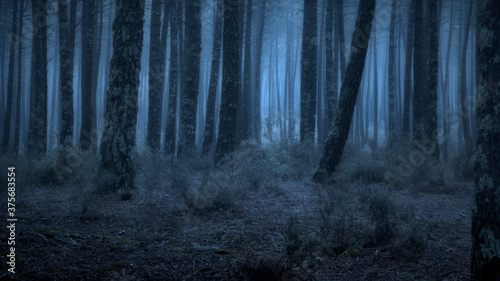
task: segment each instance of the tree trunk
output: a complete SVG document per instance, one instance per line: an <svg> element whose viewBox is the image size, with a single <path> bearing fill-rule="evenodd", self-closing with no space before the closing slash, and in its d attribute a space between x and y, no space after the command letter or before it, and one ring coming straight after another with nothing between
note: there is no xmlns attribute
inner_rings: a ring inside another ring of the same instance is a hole
<svg viewBox="0 0 500 281"><path fill-rule="evenodd" d="M199 90L200 66L201 42L201 0L192 0L186 2L186 15L189 15L189 20L186 20L185 34L186 38L184 49L185 54L190 54L185 56L185 67L186 71L184 75L185 87L182 92L181 107L180 141L178 151L178 156L182 156L183 153L189 153L195 150L195 138L197 102Z"/></svg>
<svg viewBox="0 0 500 281"><path fill-rule="evenodd" d="M424 100L425 104L423 109L424 111L425 136L430 143L431 147L433 147L432 156L439 161L438 127L438 118L437 114L438 106L438 59L439 37L439 30L437 12L437 4L435 0L427 0L427 12L428 14L427 18L429 22L429 29L427 33L429 34L429 42L428 75L428 84L426 97Z"/></svg>
<svg viewBox="0 0 500 281"><path fill-rule="evenodd" d="M467 144L470 140L471 135L468 122L469 122L469 114L471 110L470 101L467 96L467 77L466 71L467 51L467 47L469 40L469 32L471 24L473 1L474 0L470 0L467 19L464 32L463 42L459 42L463 44L461 50L461 57L459 75L458 79L460 84L459 87L460 95L458 100L459 106L458 105L459 115L459 129L461 129L464 137L464 143Z"/></svg>
<svg viewBox="0 0 500 281"><path fill-rule="evenodd" d="M403 109L403 135L409 137L410 135L410 101L412 94L412 66L414 34L414 18L415 0L410 0L410 6L408 19L407 36L407 40L405 54L405 79Z"/></svg>
<svg viewBox="0 0 500 281"><path fill-rule="evenodd" d="M30 127L28 149L30 152L41 153L45 152L47 148L47 61L47 8L48 10L47 0L32 0L34 38L33 39L33 90L30 101L34 110L30 110Z"/></svg>
<svg viewBox="0 0 500 281"><path fill-rule="evenodd" d="M346 56L345 58L346 50L345 42L344 27L344 13L343 0L336 0L336 11L337 9L336 20L335 33L338 33L338 43L340 44L339 49L340 71L341 77L341 81L343 81L345 72L346 64Z"/></svg>
<svg viewBox="0 0 500 281"><path fill-rule="evenodd" d="M176 145L176 129L177 103L179 88L179 48L180 42L179 40L180 22L179 18L181 17L182 5L178 0L173 0L172 4L172 8L175 12L170 14L171 37L170 44L170 58L169 81L169 94L168 105L167 120L165 136L165 152L169 154L174 154Z"/></svg>
<svg viewBox="0 0 500 281"><path fill-rule="evenodd" d="M82 48L81 87L81 96L82 100L81 109L81 129L79 142L82 149L86 150L90 149L93 141L95 141L92 137L94 133L92 130L93 119L92 114L94 112L92 108L96 105L92 104L93 98L93 67L94 59L93 61L94 47L94 16L95 0L89 0L83 4L81 32Z"/></svg>
<svg viewBox="0 0 500 281"><path fill-rule="evenodd" d="M300 134L301 142L309 141L314 142L315 134L315 113L316 109L317 79L317 0L304 0L304 17L303 24L302 47L301 72L301 87L300 91L301 95L301 106L300 129Z"/></svg>
<svg viewBox="0 0 500 281"><path fill-rule="evenodd" d="M351 50L345 76L343 80L340 94L339 109L335 119L334 125L326 142L322 157L320 161L318 169L314 175L312 180L320 182L332 173L339 162L347 139L354 109L360 84L364 66L371 29L376 0L361 0L359 4L357 18L351 44Z"/></svg>
<svg viewBox="0 0 500 281"><path fill-rule="evenodd" d="M73 104L73 71L74 41L75 37L74 34L70 28L70 22L67 15L67 0L58 1L59 13L59 26L60 52L60 74L61 96L61 130L59 138L59 144L64 145L67 141L70 145L73 133L73 121L74 117ZM77 1L72 0L71 6L72 4Z"/></svg>
<svg viewBox="0 0 500 281"><path fill-rule="evenodd" d="M209 89L207 103L207 108L204 137L202 148L202 153L209 153L212 149L215 137L215 111L217 92L217 87L219 76L219 74L222 41L222 28L223 10L220 5L216 4L215 7L215 22L213 40L212 61L209 85Z"/></svg>
<svg viewBox="0 0 500 281"><path fill-rule="evenodd" d="M395 136L395 107L396 85L396 32L395 28L396 20L396 12L397 2L396 0L392 0L391 16L390 21L390 29L389 52L389 115L389 137Z"/></svg>
<svg viewBox="0 0 500 281"><path fill-rule="evenodd" d="M12 112L14 93L14 72L15 56L15 52L17 44L17 17L18 9L17 7L18 1L13 1L12 26L12 31L10 40L9 65L7 87L7 100L5 116L4 123L4 128L2 146L2 151L7 151L10 137L11 133L11 128Z"/></svg>
<svg viewBox="0 0 500 281"><path fill-rule="evenodd" d="M500 59L500 22L498 18L500 7L497 0L478 0L477 13L478 35L476 48L477 64L477 113L478 121L475 181L475 203L473 207L472 223L471 280L500 280L500 223L500 194L500 146L498 142L500 138L500 83Z"/></svg>
<svg viewBox="0 0 500 281"><path fill-rule="evenodd" d="M18 43L18 72L17 91L16 114L15 124L14 141L14 151L18 154L20 143L21 115L21 102L23 99L22 82L23 66L22 68L23 62L23 33L24 11L24 0L20 0L20 9L19 26L18 35L21 40Z"/></svg>
<svg viewBox="0 0 500 281"><path fill-rule="evenodd" d="M334 8L334 0L327 0L326 13L325 39L326 51L326 99L325 97L326 105L326 120L325 125L328 130L330 128L337 109L337 87L338 78L336 74L338 73L338 60L336 65L334 57L338 57L338 49L334 56L333 35L333 24L334 16L333 18Z"/></svg>
<svg viewBox="0 0 500 281"><path fill-rule="evenodd" d="M372 28L373 30L373 38L372 38L374 67L374 81L373 88L374 102L373 106L374 110L374 116L373 120L374 124L374 134L373 139L374 143L373 147L375 151L378 149L378 126L379 122L378 109L378 71L377 48L377 37L376 24L374 24Z"/></svg>
<svg viewBox="0 0 500 281"><path fill-rule="evenodd" d="M135 141L138 106L138 94L140 67L140 60L143 42L143 32L144 0L117 0L115 19L113 25L113 42L114 50L111 63L109 90L107 94L107 100L105 118L105 127L100 148L101 160L99 170L99 182L98 187L101 192L115 192L121 189L127 191L134 188L134 168L131 154Z"/></svg>
<svg viewBox="0 0 500 281"><path fill-rule="evenodd" d="M252 12L253 0L247 0L246 10L245 35L245 42L244 53L243 60L244 58L243 66L244 68L243 73L243 93L242 97L243 99L241 103L242 107L241 108L242 122L240 130L241 130L241 140L247 140L251 135L250 127L251 119L251 103L253 91L252 90L252 85L251 81L253 80L252 73L252 51L251 53L252 45Z"/></svg>
<svg viewBox="0 0 500 281"><path fill-rule="evenodd" d="M254 123L253 134L256 139L258 143L261 143L261 123L262 125L261 116L261 97L262 93L261 88L261 68L262 56L263 42L265 23L266 9L266 5L267 1L265 0L261 3L260 19L257 38L256 47L257 48L255 56L256 63L255 68L255 79L254 92L255 90L254 99Z"/></svg>
<svg viewBox="0 0 500 281"><path fill-rule="evenodd" d="M221 161L225 155L233 151L235 147L236 127L236 121L238 100L238 96L241 80L241 69L240 65L241 57L241 50L239 47L239 5L231 0L224 0L224 8L223 49L223 76L219 123L219 130L215 158L216 163Z"/></svg>
<svg viewBox="0 0 500 281"><path fill-rule="evenodd" d="M413 136L416 141L420 142L425 139L424 116L424 112L426 109L424 108L426 95L425 90L427 82L427 70L425 58L425 52L424 45L426 41L424 33L422 35L414 37L414 62L413 66L414 80L413 116ZM414 25L414 30L420 32L424 30L423 5L423 0L414 0L415 4L414 9L414 14L415 18Z"/></svg>
<svg viewBox="0 0 500 281"><path fill-rule="evenodd" d="M161 4L162 6L161 0L153 0L151 10L151 23L149 59L149 69L148 73L149 79L149 99L148 114L147 137L147 145L154 151L158 151L160 147L160 136L161 114L162 96L163 92L162 85L164 78L165 68L161 68L164 57L164 50L161 49Z"/></svg>

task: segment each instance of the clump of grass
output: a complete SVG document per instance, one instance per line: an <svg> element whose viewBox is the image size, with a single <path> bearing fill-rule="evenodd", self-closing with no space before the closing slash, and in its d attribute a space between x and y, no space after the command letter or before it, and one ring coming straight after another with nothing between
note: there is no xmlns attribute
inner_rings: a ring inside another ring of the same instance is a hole
<svg viewBox="0 0 500 281"><path fill-rule="evenodd" d="M384 243L390 241L395 236L396 232L396 225L394 221L395 211L395 206L388 196L380 193L375 193L370 199L368 203L368 212L370 219L372 223L375 227L374 232L374 237L376 241L380 243Z"/></svg>
<svg viewBox="0 0 500 281"><path fill-rule="evenodd" d="M391 248L391 251L397 258L405 260L416 260L422 255L426 248L427 244L426 229L423 225L419 224L412 224L410 228L403 231L394 242Z"/></svg>
<svg viewBox="0 0 500 281"><path fill-rule="evenodd" d="M349 248L354 246L358 237L360 226L356 222L353 210L347 205L346 200L342 192L334 190L327 190L319 196L320 200L320 206L319 210L320 220L320 239L323 245L323 251L330 255L335 254L340 254Z"/></svg>
<svg viewBox="0 0 500 281"><path fill-rule="evenodd" d="M284 239L286 252L286 257L283 263L285 269L290 269L302 265L305 261L311 257L317 245L315 241L306 236L298 226L299 222L297 215L292 215L287 221L286 227L282 232Z"/></svg>

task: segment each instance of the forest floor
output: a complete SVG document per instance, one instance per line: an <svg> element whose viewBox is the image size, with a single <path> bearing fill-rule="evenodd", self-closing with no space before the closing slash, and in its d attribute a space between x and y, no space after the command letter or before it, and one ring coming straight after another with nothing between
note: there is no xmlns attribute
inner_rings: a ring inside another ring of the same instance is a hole
<svg viewBox="0 0 500 281"><path fill-rule="evenodd" d="M166 176L154 170L154 163L147 167L149 175L140 168L137 177L137 187L130 200L122 200L116 194L102 195L92 193L96 186L82 176L72 183L35 185L22 184L23 173L18 168L16 251L16 275L7 273L4 261L0 274L0 279L12 278L16 280L469 280L470 222L473 193L473 183L447 178L441 182L422 180L391 186L374 178L346 178L338 174L338 179L324 184L310 182L310 169L298 178L286 176L270 179L266 171L239 170L237 160L256 159L265 154L250 148L215 171L203 172L206 168L196 167L189 171L173 169ZM4 227L0 251L3 260L8 252ZM297 173L299 166L281 168ZM186 185L204 187L195 192ZM344 165L338 173L347 173L348 166ZM183 193L179 188L189 189Z"/></svg>

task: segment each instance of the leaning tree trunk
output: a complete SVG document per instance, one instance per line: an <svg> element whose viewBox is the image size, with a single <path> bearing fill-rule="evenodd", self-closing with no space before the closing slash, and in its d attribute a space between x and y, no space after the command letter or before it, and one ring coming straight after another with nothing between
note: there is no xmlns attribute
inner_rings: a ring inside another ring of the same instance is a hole
<svg viewBox="0 0 500 281"><path fill-rule="evenodd" d="M33 20L34 35L33 42L33 84L30 102L30 114L30 121L28 149L30 152L41 153L45 152L47 147L47 72L47 11L48 7L47 0L32 0Z"/></svg>
<svg viewBox="0 0 500 281"><path fill-rule="evenodd" d="M339 111L337 112L333 127L326 142L322 157L319 164L319 168L313 176L313 180L321 182L334 171L340 160L345 143L347 139L359 88L364 67L367 50L371 29L376 0L361 0L359 4L355 30L353 34L350 53L349 60L343 80L339 100Z"/></svg>
<svg viewBox="0 0 500 281"><path fill-rule="evenodd" d="M101 160L99 170L99 191L104 192L114 192L121 189L129 190L134 188L134 169L131 154L135 141L138 106L138 94L140 67L140 60L143 42L143 30L144 0L118 0L116 6L116 14L113 26L113 43L114 49L111 64L109 88L106 98L105 126L100 148Z"/></svg>
<svg viewBox="0 0 500 281"><path fill-rule="evenodd" d="M70 142L72 138L74 113L73 108L73 67L74 33L71 33L70 24L67 14L67 0L58 1L59 13L58 11L59 27L60 53L60 74L61 96L61 130L59 138L59 144L64 145L66 141Z"/></svg>
<svg viewBox="0 0 500 281"><path fill-rule="evenodd" d="M404 86L403 125L403 130L402 135L408 137L410 134L410 99L413 87L412 86L412 72L411 74L412 61L414 29L413 25L414 23L414 18L415 0L410 0L410 6L408 19L407 34L407 40L405 54L405 71Z"/></svg>
<svg viewBox="0 0 500 281"><path fill-rule="evenodd" d="M223 11L220 5L216 4L215 11L215 20L212 55L212 61L209 85L209 89L207 103L207 108L205 124L204 138L202 148L202 153L207 153L212 150L215 134L215 111L217 92L217 87L219 76L222 40L222 23Z"/></svg>
<svg viewBox="0 0 500 281"><path fill-rule="evenodd" d="M500 75L500 59L500 22L498 18L500 7L497 0L479 0L477 14L478 32L477 49L477 114L478 120L475 189L475 204L473 208L472 225L472 238L473 242L471 254L471 280L500 280L500 159L500 146L498 142L500 138Z"/></svg>
<svg viewBox="0 0 500 281"><path fill-rule="evenodd" d="M220 161L225 155L233 151L235 147L236 129L236 122L239 88L240 88L241 70L240 64L241 58L241 49L239 46L239 5L231 0L224 0L224 6L226 9L224 13L223 44L223 76L219 123L219 130L217 143L216 147L215 158L216 163Z"/></svg>
<svg viewBox="0 0 500 281"><path fill-rule="evenodd" d="M304 11L302 43L301 76L301 87L300 92L301 96L300 135L301 142L308 141L314 142L315 134L315 117L316 105L317 83L317 0L304 0Z"/></svg>

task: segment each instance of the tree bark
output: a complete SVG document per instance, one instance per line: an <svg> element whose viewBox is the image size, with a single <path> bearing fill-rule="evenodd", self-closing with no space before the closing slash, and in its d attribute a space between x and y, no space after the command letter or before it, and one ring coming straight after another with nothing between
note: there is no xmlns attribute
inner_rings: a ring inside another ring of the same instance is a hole
<svg viewBox="0 0 500 281"><path fill-rule="evenodd" d="M500 280L500 223L500 172L500 146L498 142L500 138L500 75L500 59L500 22L498 18L500 7L496 0L479 0L477 5L478 38L476 48L477 64L477 112L478 122L475 176L475 203L473 207L472 223L471 280Z"/></svg>
<svg viewBox="0 0 500 281"><path fill-rule="evenodd" d="M395 28L396 20L396 12L397 2L396 0L392 0L391 14L390 23L390 29L389 52L389 109L388 107L389 112L388 116L389 118L389 136L391 137L395 136L395 107L396 85L396 32Z"/></svg>
<svg viewBox="0 0 500 281"><path fill-rule="evenodd" d="M204 137L202 148L202 153L209 153L212 149L215 137L215 111L217 92L217 87L219 76L222 40L222 27L223 11L221 5L215 4L215 22L213 39L212 60L207 103L207 108Z"/></svg>
<svg viewBox="0 0 500 281"><path fill-rule="evenodd" d="M334 171L340 160L345 143L347 139L359 88L365 62L368 44L370 36L373 17L375 6L375 0L361 0L358 9L358 13L352 40L349 61L346 70L345 76L342 83L339 102L339 110L337 113L333 127L327 140L323 152L318 169L313 177L314 181L321 182Z"/></svg>
<svg viewBox="0 0 500 281"><path fill-rule="evenodd" d="M178 151L178 156L182 156L183 153L189 153L195 150L196 115L198 94L199 92L200 66L201 42L201 0L192 0L186 2L186 15L190 16L186 22L185 33L186 39L184 52L189 55L185 55L185 87L182 92L181 107L180 141Z"/></svg>
<svg viewBox="0 0 500 281"><path fill-rule="evenodd" d="M175 12L170 14L171 37L170 44L170 58L169 81L169 94L168 105L167 120L165 136L165 152L169 154L174 154L176 146L176 126L177 104L179 88L179 43L180 45L179 36L180 22L179 17L181 17L182 7L181 3L177 0L173 0L172 4L172 8Z"/></svg>
<svg viewBox="0 0 500 281"><path fill-rule="evenodd" d="M30 102L33 108L30 112L30 124L28 141L28 148L29 152L42 153L46 151L47 147L47 75L47 8L48 10L47 0L32 0L33 22L33 31L34 35L33 42L33 91L31 94Z"/></svg>
<svg viewBox="0 0 500 281"><path fill-rule="evenodd" d="M127 191L134 188L134 168L131 153L135 143L136 128L138 107L138 94L140 67L140 60L143 42L143 32L144 0L117 0L115 19L113 25L113 42L114 50L111 62L110 80L105 115L105 127L100 148L101 160L99 170L99 180L98 187L100 192L115 192L121 189Z"/></svg>
<svg viewBox="0 0 500 281"><path fill-rule="evenodd" d="M67 13L67 0L63 0L58 2L59 11L58 15L59 25L60 53L60 74L61 96L61 130L59 138L59 144L64 145L67 141L70 145L73 133L73 121L74 117L73 102L73 72L74 42L75 36L70 27L70 22ZM74 4L76 1L72 0L72 10Z"/></svg>
<svg viewBox="0 0 500 281"><path fill-rule="evenodd" d="M301 142L309 141L314 143L315 133L315 114L316 108L317 80L317 0L304 0L304 15L303 24L302 47L301 72L301 106L300 129L300 138Z"/></svg>
<svg viewBox="0 0 500 281"><path fill-rule="evenodd" d="M161 48L161 7L162 5L161 0L153 0L151 10L151 30L150 34L149 67L148 75L149 77L149 99L148 114L147 137L147 145L154 151L158 151L160 147L161 104L163 91L162 84L164 78L165 68L161 68L164 58L164 54Z"/></svg>
<svg viewBox="0 0 500 281"><path fill-rule="evenodd" d="M334 57L338 57L338 52L334 56L333 35L333 24L334 16L333 18L334 8L334 0L327 0L326 13L325 39L326 55L326 107L326 113L327 121L325 125L328 130L330 128L337 109L337 88L338 76L336 75L338 72L338 60L336 66Z"/></svg>
<svg viewBox="0 0 500 281"><path fill-rule="evenodd" d="M407 36L407 40L405 54L405 84L404 88L403 123L402 127L403 131L403 135L409 137L410 135L410 101L412 94L412 67L414 32L414 18L415 0L410 0L410 6L408 19Z"/></svg>
<svg viewBox="0 0 500 281"><path fill-rule="evenodd" d="M266 6L267 0L263 0L261 4L260 19L257 38L256 47L257 48L255 56L256 61L255 70L255 79L254 92L255 90L254 99L254 123L253 133L258 143L261 143L261 133L262 129L261 112L261 97L262 93L261 86L261 67L262 57L263 41L265 24L266 14Z"/></svg>
<svg viewBox="0 0 500 281"><path fill-rule="evenodd" d="M81 96L82 100L81 109L81 129L79 143L82 150L90 150L93 141L93 116L92 116L94 104L93 103L93 67L94 59L93 61L94 51L94 20L95 0L89 0L83 4L81 34L82 45L81 50L82 50L81 85Z"/></svg>
<svg viewBox="0 0 500 281"><path fill-rule="evenodd" d="M429 26L428 35L429 33L429 47L428 70L428 85L426 95L424 108L425 136L430 143L431 147L433 147L432 156L439 161L438 127L438 118L437 114L438 106L438 59L439 37L439 33L437 4L435 0L427 0L427 7Z"/></svg>
<svg viewBox="0 0 500 281"><path fill-rule="evenodd" d="M231 0L224 0L224 17L223 40L223 76L219 123L219 130L215 156L215 163L220 162L225 155L234 151L236 134L236 119L237 113L238 97L241 80L241 69L240 65L241 57L241 50L239 47L239 41L240 37L239 30L239 5Z"/></svg>
<svg viewBox="0 0 500 281"><path fill-rule="evenodd" d="M9 65L7 87L7 100L5 116L4 122L4 126L2 146L2 151L5 152L8 150L8 146L11 133L11 128L12 112L14 93L14 72L15 56L15 52L17 45L17 17L18 9L17 7L18 1L13 1L12 24L12 32L10 37L9 60Z"/></svg>

